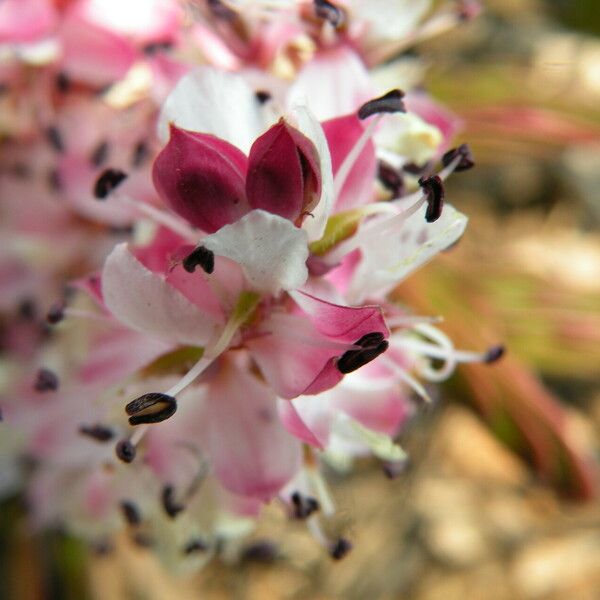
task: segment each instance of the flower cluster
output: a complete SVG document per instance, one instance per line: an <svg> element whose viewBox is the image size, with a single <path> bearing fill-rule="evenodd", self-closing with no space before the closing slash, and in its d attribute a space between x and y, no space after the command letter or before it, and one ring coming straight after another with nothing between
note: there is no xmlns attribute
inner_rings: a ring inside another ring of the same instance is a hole
<svg viewBox="0 0 600 600"><path fill-rule="evenodd" d="M1 492L26 485L34 522L41 526L59 523L101 547L125 524L136 542L153 546L170 565L196 567L249 530L265 502L277 501L292 518L302 519L336 560L351 548L346 538L328 537L322 523L336 511L320 469L324 463L344 470L357 456L374 455L393 476L407 459L395 440L420 401L430 400L423 382L447 379L459 361L493 362L503 352L498 346L480 354L457 350L435 325L438 317L418 316L390 300L389 293L413 271L461 239L468 219L444 200L444 179L474 165L468 146L450 147L460 123L424 92L415 88L402 59L374 69L409 45L474 15L474 2L453 3L428 16L429 2L189 2L142 0L129 2L6 0L0 6L0 50L6 57L1 101L23 119L4 123L2 191L3 234L10 243L0 260L5 380ZM34 67L39 83L27 80Z"/></svg>

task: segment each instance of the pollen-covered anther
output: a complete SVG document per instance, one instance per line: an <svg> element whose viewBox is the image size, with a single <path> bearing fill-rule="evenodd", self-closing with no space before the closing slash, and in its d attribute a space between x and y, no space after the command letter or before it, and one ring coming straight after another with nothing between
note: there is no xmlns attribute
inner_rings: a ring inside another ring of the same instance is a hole
<svg viewBox="0 0 600 600"><path fill-rule="evenodd" d="M442 214L444 198L444 189L442 181L438 175L419 179L419 184L427 196L427 209L425 215L425 220L429 223L435 222Z"/></svg>
<svg viewBox="0 0 600 600"><path fill-rule="evenodd" d="M114 431L110 428L106 426L99 424L93 425L81 425L78 430L80 434L84 435L93 439L99 442L108 442L114 438Z"/></svg>
<svg viewBox="0 0 600 600"><path fill-rule="evenodd" d="M503 345L498 345L489 348L485 356L484 363L489 364L494 363L501 359L504 355L506 350Z"/></svg>
<svg viewBox="0 0 600 600"><path fill-rule="evenodd" d="M394 89L379 97L364 103L357 112L359 119L363 120L373 115L381 113L389 113L406 112L406 108L403 101L404 92L399 89Z"/></svg>
<svg viewBox="0 0 600 600"><path fill-rule="evenodd" d="M48 323L53 325L58 323L64 319L66 305L62 300L53 304L48 311L46 315L46 320Z"/></svg>
<svg viewBox="0 0 600 600"><path fill-rule="evenodd" d="M170 485L165 485L162 490L161 499L163 507L166 513L169 517L174 518L181 512L185 509L185 506L177 501L175 497L175 490L174 486Z"/></svg>
<svg viewBox="0 0 600 600"><path fill-rule="evenodd" d="M346 556L352 549L352 544L345 538L341 537L331 544L329 550L330 556L335 560L340 560Z"/></svg>
<svg viewBox="0 0 600 600"><path fill-rule="evenodd" d="M345 21L345 16L344 11L333 3L326 0L314 0L313 3L316 16L321 19L330 23L336 29L341 27Z"/></svg>
<svg viewBox="0 0 600 600"><path fill-rule="evenodd" d="M94 184L93 193L95 198L101 200L105 199L111 193L127 178L127 174L119 169L109 168L102 172Z"/></svg>
<svg viewBox="0 0 600 600"><path fill-rule="evenodd" d="M165 420L174 414L177 409L177 403L175 397L162 393L148 393L137 398L126 405L125 410L129 416L129 423L133 425L157 423Z"/></svg>
<svg viewBox="0 0 600 600"><path fill-rule="evenodd" d="M293 516L297 519L305 519L311 516L312 514L320 509L320 503L314 498L309 496L305 496L296 491L291 495L291 499L293 507Z"/></svg>
<svg viewBox="0 0 600 600"><path fill-rule="evenodd" d="M382 333L378 332L372 332L361 337L354 345L360 347L360 349L354 349L346 351L338 360L337 365L338 370L344 374L350 373L370 362L388 349L389 344Z"/></svg>
<svg viewBox="0 0 600 600"><path fill-rule="evenodd" d="M214 252L201 245L195 248L182 262L183 268L189 273L193 273L198 265L208 274L211 274L214 270Z"/></svg>
<svg viewBox="0 0 600 600"><path fill-rule="evenodd" d="M117 457L122 461L129 464L135 459L137 451L135 445L131 441L127 439L123 439L118 442L115 447L115 452Z"/></svg>
<svg viewBox="0 0 600 600"><path fill-rule="evenodd" d="M60 381L56 373L46 368L42 368L37 371L34 387L36 391L41 393L55 391L59 388Z"/></svg>
<svg viewBox="0 0 600 600"><path fill-rule="evenodd" d="M455 172L459 172L468 170L475 166L475 162L470 148L467 144L463 144L455 148L451 149L444 154L442 158L442 163L445 167L449 165L459 157L461 158L454 169Z"/></svg>
<svg viewBox="0 0 600 600"><path fill-rule="evenodd" d="M120 508L123 515L127 523L132 526L137 526L141 523L142 519L141 514L136 504L129 500L123 500L120 504Z"/></svg>

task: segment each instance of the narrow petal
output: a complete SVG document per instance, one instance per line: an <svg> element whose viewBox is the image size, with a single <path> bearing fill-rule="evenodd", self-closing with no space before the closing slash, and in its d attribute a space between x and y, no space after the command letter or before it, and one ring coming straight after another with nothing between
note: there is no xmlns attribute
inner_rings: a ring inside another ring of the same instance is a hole
<svg viewBox="0 0 600 600"><path fill-rule="evenodd" d="M127 244L118 244L106 260L102 274L102 289L105 305L119 321L137 331L169 341L195 345L204 345L214 336L217 324L213 319L204 314L200 310L160 276L144 267L127 248Z"/></svg>
<svg viewBox="0 0 600 600"><path fill-rule="evenodd" d="M380 294L389 291L415 270L430 260L439 252L449 247L461 237L465 230L468 218L446 203L439 219L432 223L427 223L425 219L426 206L407 219L400 229L390 231L364 245L361 249L362 258L358 264L349 287L348 294L351 302L361 302L372 294Z"/></svg>
<svg viewBox="0 0 600 600"><path fill-rule="evenodd" d="M292 478L299 468L301 457L300 444L285 431L278 418L276 398L272 390L247 371L227 361L211 383L206 405L206 422L211 424L208 429L210 456L217 477L229 491L239 494L257 497L264 500L270 499Z"/></svg>
<svg viewBox="0 0 600 600"><path fill-rule="evenodd" d="M344 377L333 365L333 359L344 353L344 347L329 341L320 334L306 317L295 315L273 315L270 319L261 325L261 335L245 340L245 345L250 351L266 380L280 397L290 399L304 393L317 393L337 384Z"/></svg>
<svg viewBox="0 0 600 600"><path fill-rule="evenodd" d="M254 142L249 155L246 191L249 203L252 208L258 208L294 221L314 208L319 198L321 191L318 153L311 141L282 119Z"/></svg>
<svg viewBox="0 0 600 600"><path fill-rule="evenodd" d="M261 210L253 210L235 223L226 226L204 239L203 245L216 254L230 258L241 265L250 285L257 291L276 293L281 290L294 289L303 285L308 276L306 261L308 257L307 235L304 231L296 227L288 220Z"/></svg>
<svg viewBox="0 0 600 600"><path fill-rule="evenodd" d="M381 308L377 306L369 306L353 307L334 304L300 291L289 292L296 303L309 318L316 329L322 334L335 340L353 343L366 334L377 332L382 333L385 337L389 337L389 331L386 327Z"/></svg>
<svg viewBox="0 0 600 600"><path fill-rule="evenodd" d="M358 157L343 186L335 202L335 212L352 209L370 202L373 196L376 167L375 147L370 139ZM334 119L322 123L331 156L333 174L335 175L346 158L364 132L364 126L355 113Z"/></svg>
<svg viewBox="0 0 600 600"><path fill-rule="evenodd" d="M329 442L330 432L334 416L330 406L328 393L318 397L312 396L302 396L290 401L280 401L279 408L279 413L282 424L290 433L302 441L320 449L326 448Z"/></svg>
<svg viewBox="0 0 600 600"><path fill-rule="evenodd" d="M167 141L170 122L188 130L211 134L234 145L247 155L253 142L265 130L265 123L260 105L253 91L241 76L205 66L198 68L181 78L177 85L164 104L159 120L158 130L160 138Z"/></svg>
<svg viewBox="0 0 600 600"><path fill-rule="evenodd" d="M303 222L302 227L307 233L310 241L317 240L322 236L334 204L334 194L333 175L329 150L323 129L317 119L305 106L295 104L290 113L297 129L312 142L317 151L321 181L320 196L316 205L307 219Z"/></svg>
<svg viewBox="0 0 600 600"><path fill-rule="evenodd" d="M153 182L162 200L175 212L192 224L210 233L216 231L225 225L236 221L249 210L245 198L244 184L246 169L246 157L234 146L213 136L184 130L172 125L169 142L155 160L153 168Z"/></svg>

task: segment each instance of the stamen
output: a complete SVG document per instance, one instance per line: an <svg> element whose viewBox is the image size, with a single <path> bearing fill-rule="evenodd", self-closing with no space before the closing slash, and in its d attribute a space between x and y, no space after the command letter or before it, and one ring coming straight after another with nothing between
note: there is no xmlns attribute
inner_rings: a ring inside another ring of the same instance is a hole
<svg viewBox="0 0 600 600"><path fill-rule="evenodd" d="M120 508L127 523L132 526L136 526L140 525L142 520L140 512L136 504L131 501L127 500L123 500L120 504Z"/></svg>
<svg viewBox="0 0 600 600"><path fill-rule="evenodd" d="M504 356L505 352L505 347L502 345L492 346L487 352L484 361L487 365L498 361Z"/></svg>
<svg viewBox="0 0 600 600"><path fill-rule="evenodd" d="M354 349L346 351L337 361L337 367L340 372L344 374L350 373L370 362L387 350L389 345L383 334L379 332L372 332L360 338L360 339L354 343L362 349Z"/></svg>
<svg viewBox="0 0 600 600"><path fill-rule="evenodd" d="M154 543L153 539L146 533L138 531L131 537L131 541L136 545L141 548L147 548L151 547Z"/></svg>
<svg viewBox="0 0 600 600"><path fill-rule="evenodd" d="M147 144L145 140L140 140L136 145L133 150L131 161L131 166L134 168L138 168L142 166L148 157L149 151Z"/></svg>
<svg viewBox="0 0 600 600"><path fill-rule="evenodd" d="M161 498L162 504L164 509L166 513L169 517L174 518L182 511L185 509L185 506L177 502L175 498L175 490L174 486L170 485L165 485L162 491Z"/></svg>
<svg viewBox="0 0 600 600"><path fill-rule="evenodd" d="M195 248L183 261L183 268L189 273L193 273L197 266L201 266L204 271L208 274L211 274L214 270L214 253L210 250L201 245Z"/></svg>
<svg viewBox="0 0 600 600"><path fill-rule="evenodd" d="M63 153L65 150L65 146L63 138L59 130L56 126L49 126L45 132L47 140L51 147L58 153Z"/></svg>
<svg viewBox="0 0 600 600"><path fill-rule="evenodd" d="M127 174L121 170L109 168L102 172L96 181L93 190L94 197L100 200L106 199L111 192L116 188L127 178Z"/></svg>
<svg viewBox="0 0 600 600"><path fill-rule="evenodd" d="M108 158L110 146L107 140L103 140L94 148L90 155L90 164L94 167L99 168L105 163Z"/></svg>
<svg viewBox="0 0 600 600"><path fill-rule="evenodd" d="M136 447L131 441L127 439L123 439L118 442L115 448L115 452L118 458L122 461L126 463L131 463L135 459L136 455Z"/></svg>
<svg viewBox="0 0 600 600"><path fill-rule="evenodd" d="M427 201L428 205L425 216L426 221L429 223L435 222L440 217L442 213L444 197L444 189L441 178L436 175L423 179L419 179L419 184L427 196Z"/></svg>
<svg viewBox="0 0 600 600"><path fill-rule="evenodd" d="M334 560L340 560L346 556L352 549L352 544L345 538L341 537L330 545L329 551L331 556Z"/></svg>
<svg viewBox="0 0 600 600"><path fill-rule="evenodd" d="M71 82L69 78L65 72L61 71L57 75L55 79L55 83L56 87L59 92L64 93L68 92L71 86Z"/></svg>
<svg viewBox="0 0 600 600"><path fill-rule="evenodd" d="M385 461L383 464L383 471L388 479L395 479L399 476L406 471L409 462L408 458L404 458L406 459L395 461Z"/></svg>
<svg viewBox="0 0 600 600"><path fill-rule="evenodd" d="M268 540L260 540L251 544L250 544L245 547L241 555L242 560L249 561L267 563L274 561L277 558L278 552L277 546Z"/></svg>
<svg viewBox="0 0 600 600"><path fill-rule="evenodd" d="M112 429L108 427L98 424L90 426L86 425L81 425L78 430L80 434L87 436L99 442L106 442L112 440L114 437L114 433Z"/></svg>
<svg viewBox="0 0 600 600"><path fill-rule="evenodd" d="M58 376L52 371L46 368L41 368L37 373L34 388L37 392L43 393L58 390L60 382Z"/></svg>
<svg viewBox="0 0 600 600"><path fill-rule="evenodd" d="M65 316L65 305L64 301L60 301L53 304L50 308L46 316L46 321L50 324L56 324L63 320Z"/></svg>
<svg viewBox="0 0 600 600"><path fill-rule="evenodd" d="M314 512L318 511L320 507L319 503L315 498L308 496L304 496L297 491L291 495L291 500L294 507L293 515L297 519L305 519L312 515Z"/></svg>
<svg viewBox="0 0 600 600"><path fill-rule="evenodd" d="M337 6L327 0L314 0L313 3L316 16L330 23L336 29L342 26L345 20L344 12Z"/></svg>
<svg viewBox="0 0 600 600"><path fill-rule="evenodd" d="M379 97L364 103L357 112L359 119L363 120L375 114L386 113L406 112L406 108L403 102L404 92L398 89L394 89Z"/></svg>
<svg viewBox="0 0 600 600"><path fill-rule="evenodd" d="M386 367L393 371L396 376L403 382L406 384L424 400L431 405L432 399L421 383L399 366L392 360L384 357L383 360Z"/></svg>
<svg viewBox="0 0 600 600"><path fill-rule="evenodd" d="M458 147L450 150L443 155L442 159L442 163L445 167L449 165L458 158L460 159L454 169L457 172L461 172L470 169L475 166L475 162L469 146L467 144L463 144Z"/></svg>
<svg viewBox="0 0 600 600"><path fill-rule="evenodd" d="M264 104L269 101L272 97L271 93L267 91L263 90L258 90L254 93L257 99L260 104Z"/></svg>
<svg viewBox="0 0 600 600"><path fill-rule="evenodd" d="M184 548L183 551L185 555L189 555L194 554L200 552L205 552L209 547L207 543L201 538L197 537L198 538L194 538L187 543Z"/></svg>
<svg viewBox="0 0 600 600"><path fill-rule="evenodd" d="M383 186L389 191L391 192L394 198L402 195L405 189L404 180L400 172L386 162L381 160L378 163L378 177Z"/></svg>
<svg viewBox="0 0 600 600"><path fill-rule="evenodd" d="M149 424L161 422L172 416L177 411L177 403L175 398L169 395L162 393L147 393L128 403L125 408L128 415L131 415L129 419L130 425Z"/></svg>

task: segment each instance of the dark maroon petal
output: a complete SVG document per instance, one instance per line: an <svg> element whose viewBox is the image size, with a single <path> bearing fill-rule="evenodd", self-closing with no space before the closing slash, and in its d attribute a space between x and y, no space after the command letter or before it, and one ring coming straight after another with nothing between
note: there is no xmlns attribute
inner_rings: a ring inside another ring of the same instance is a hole
<svg viewBox="0 0 600 600"><path fill-rule="evenodd" d="M171 125L169 142L155 160L153 168L153 182L162 200L175 212L194 225L209 233L213 233L225 225L236 221L248 211L244 188L247 159L243 153L233 145L211 135L187 131Z"/></svg>
<svg viewBox="0 0 600 600"><path fill-rule="evenodd" d="M246 193L251 207L261 209L294 221L299 217L310 212L316 205L319 199L321 188L321 179L317 152L311 141L282 118L277 124L273 126L255 141L250 151L246 187Z"/></svg>

